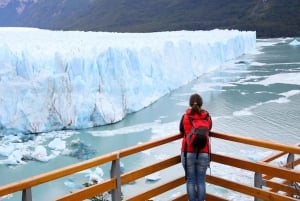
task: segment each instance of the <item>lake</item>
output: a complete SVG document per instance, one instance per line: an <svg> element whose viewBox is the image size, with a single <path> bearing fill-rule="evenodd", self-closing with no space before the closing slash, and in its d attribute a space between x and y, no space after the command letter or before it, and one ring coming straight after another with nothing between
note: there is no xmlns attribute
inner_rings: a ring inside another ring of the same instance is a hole
<svg viewBox="0 0 300 201"><path fill-rule="evenodd" d="M223 65L220 70L206 74L165 96L150 106L138 112L129 115L121 122L111 125L78 131L66 131L46 133L40 135L45 144L58 137L67 140L69 147L72 143L81 141L79 150L73 150L72 154L66 153L46 162L28 161L25 165L11 166L0 165L1 178L0 184L4 184L85 160L85 159L97 156L164 136L178 133L178 126L181 116L188 105L189 96L193 93L198 93L203 97L204 103L203 107L209 111L213 120L213 130L225 133L250 137L293 145L300 142L300 46L289 45L293 38L277 38L275 39L257 39L257 53L252 55L245 55ZM53 183L39 186L33 189L34 200L52 200L57 195L70 191L75 185L79 185L87 181L86 175L82 173L58 180ZM165 149L155 149L122 161L125 172L137 166L160 160L180 153L180 141L169 144ZM228 155L244 157L253 160L258 160L272 153L271 151L255 148L249 150L240 145L219 141L212 139L212 151ZM144 178L124 188L125 196L153 185L159 184L172 177L177 177L184 172L179 164L168 172L161 172L157 175L158 181L154 182L149 182ZM217 175L237 181L241 180L253 185L253 174L244 171L231 169L212 163L210 171L212 175ZM207 192L224 196L231 200L254 200L212 185L207 185ZM185 192L186 188L182 187L159 197L154 200L166 200L171 196ZM20 200L20 194L18 193L0 200ZM107 167L103 166L104 176L108 178Z"/></svg>

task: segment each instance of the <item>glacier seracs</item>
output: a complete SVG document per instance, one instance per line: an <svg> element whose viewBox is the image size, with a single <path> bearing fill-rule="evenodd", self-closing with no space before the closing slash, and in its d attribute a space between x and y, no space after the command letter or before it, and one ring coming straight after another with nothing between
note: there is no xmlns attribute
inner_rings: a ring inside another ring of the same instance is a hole
<svg viewBox="0 0 300 201"><path fill-rule="evenodd" d="M209 71L217 70L225 62L256 50L256 33L249 31L227 30L195 31L183 31L148 33L110 33L104 32L54 31L31 28L7 28L1 27L0 32L0 128L2 135L12 133L34 133L65 129L79 129L109 124L122 120L127 114L140 110L154 102L164 95Z"/></svg>

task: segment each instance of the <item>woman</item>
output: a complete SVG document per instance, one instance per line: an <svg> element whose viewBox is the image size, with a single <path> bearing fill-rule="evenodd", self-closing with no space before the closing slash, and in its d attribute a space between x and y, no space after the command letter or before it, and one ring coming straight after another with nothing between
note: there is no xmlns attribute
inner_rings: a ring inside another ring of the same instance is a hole
<svg viewBox="0 0 300 201"><path fill-rule="evenodd" d="M204 121L203 122L209 132L212 127L212 122L211 118L209 114L206 110L202 109L203 101L199 94L194 94L190 96L189 104L189 108L185 112L180 122L180 132L183 136L182 144L181 149L181 161L185 171L187 187L187 192L189 201L201 201L205 200L206 189L205 180L207 167L208 169L210 158L209 160L210 145L208 136L206 136L207 140L203 148L198 149L188 143L187 136L189 136L192 129L192 120Z"/></svg>

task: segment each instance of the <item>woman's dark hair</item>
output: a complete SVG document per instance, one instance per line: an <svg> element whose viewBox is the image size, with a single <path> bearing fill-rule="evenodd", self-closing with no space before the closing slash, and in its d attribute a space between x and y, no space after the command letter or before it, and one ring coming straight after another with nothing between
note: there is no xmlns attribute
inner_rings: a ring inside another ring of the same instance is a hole
<svg viewBox="0 0 300 201"><path fill-rule="evenodd" d="M198 94L192 94L190 97L189 104L191 108L191 115L196 114L196 113L199 114L201 113L203 102L202 97Z"/></svg>

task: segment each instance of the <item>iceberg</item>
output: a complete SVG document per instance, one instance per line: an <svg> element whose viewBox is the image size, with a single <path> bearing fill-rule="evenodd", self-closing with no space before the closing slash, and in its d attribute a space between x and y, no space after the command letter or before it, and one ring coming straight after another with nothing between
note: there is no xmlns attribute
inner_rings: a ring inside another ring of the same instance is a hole
<svg viewBox="0 0 300 201"><path fill-rule="evenodd" d="M143 109L171 91L197 78L202 74L221 68L223 63L245 54L254 52L256 47L256 32L250 31L228 30L160 32L152 33L119 33L68 31L54 31L32 28L11 28L1 27L0 32L0 129L1 135L37 133L68 129L81 129L114 123L122 120L126 115Z"/></svg>
<svg viewBox="0 0 300 201"><path fill-rule="evenodd" d="M145 177L146 181L149 182L154 182L160 180L161 178L160 172L156 172L154 173L153 173Z"/></svg>
<svg viewBox="0 0 300 201"><path fill-rule="evenodd" d="M289 43L289 45L294 46L299 46L300 44L300 42L297 40L295 39Z"/></svg>

